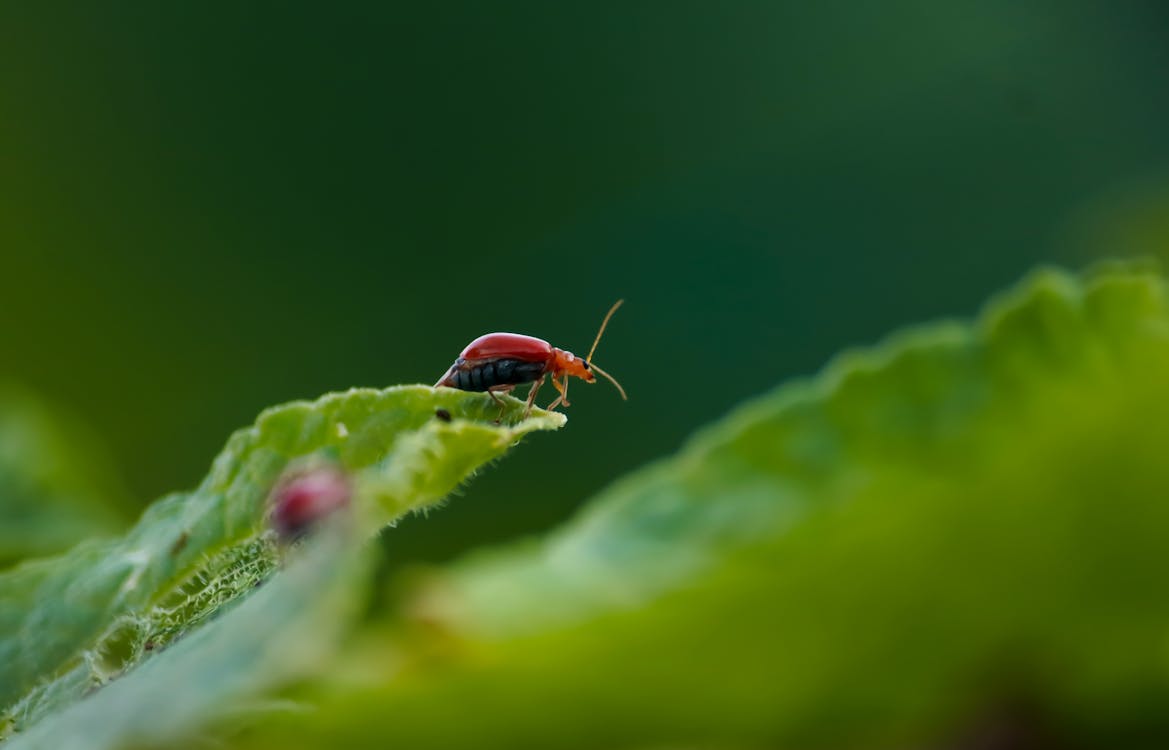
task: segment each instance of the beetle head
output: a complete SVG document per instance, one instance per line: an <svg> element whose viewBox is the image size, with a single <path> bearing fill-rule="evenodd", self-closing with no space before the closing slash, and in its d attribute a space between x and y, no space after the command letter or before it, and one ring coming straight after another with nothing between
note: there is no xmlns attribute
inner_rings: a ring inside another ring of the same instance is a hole
<svg viewBox="0 0 1169 750"><path fill-rule="evenodd" d="M594 383L596 379L591 364L586 360L576 356L570 352L554 348L552 372L554 377L567 375L579 378L589 383Z"/></svg>
<svg viewBox="0 0 1169 750"><path fill-rule="evenodd" d="M570 352L554 348L551 371L553 378L565 375L569 375L580 378L586 382L591 383L596 382L595 372L609 380L618 389L622 398L627 400L627 395L618 381L591 361L609 320L615 311L623 304L623 300L618 300L609 310L602 323L588 355L585 359L577 357Z"/></svg>

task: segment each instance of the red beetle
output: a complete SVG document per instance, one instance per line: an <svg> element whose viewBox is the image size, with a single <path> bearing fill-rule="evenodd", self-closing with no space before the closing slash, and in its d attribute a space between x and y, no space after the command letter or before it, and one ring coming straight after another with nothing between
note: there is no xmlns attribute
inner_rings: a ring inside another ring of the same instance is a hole
<svg viewBox="0 0 1169 750"><path fill-rule="evenodd" d="M272 491L270 499L270 522L283 539L292 541L302 535L312 526L328 515L348 505L352 494L352 485L348 476L338 467L328 464L288 469Z"/></svg>
<svg viewBox="0 0 1169 750"><path fill-rule="evenodd" d="M525 417L530 413L538 390L549 373L560 396L547 408L551 411L561 404L568 408L567 392L568 376L578 377L589 383L595 383L594 371L615 384L623 399L627 399L625 391L613 377L590 361L610 318L624 301L619 299L605 316L588 356L582 359L567 351L554 347L542 339L514 333L493 333L480 336L468 345L434 387L445 386L467 391L487 392L500 406L500 419L505 407L495 394L511 392L519 385L533 383L527 399Z"/></svg>

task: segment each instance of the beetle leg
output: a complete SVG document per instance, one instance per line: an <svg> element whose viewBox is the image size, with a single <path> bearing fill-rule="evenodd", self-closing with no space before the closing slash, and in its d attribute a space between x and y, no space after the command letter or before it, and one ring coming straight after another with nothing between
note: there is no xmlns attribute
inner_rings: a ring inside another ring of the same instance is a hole
<svg viewBox="0 0 1169 750"><path fill-rule="evenodd" d="M499 424L506 409L506 404L496 396L496 393L508 393L514 389L515 385L505 385L501 386L495 386L487 390L488 395L500 406L500 411L494 423Z"/></svg>
<svg viewBox="0 0 1169 750"><path fill-rule="evenodd" d="M528 417L533 407L538 390L543 384L545 380L545 376L541 376L538 380L534 380L527 398L526 409L524 414L524 418Z"/></svg>
<svg viewBox="0 0 1169 750"><path fill-rule="evenodd" d="M557 399L546 408L551 411L561 404L567 408L571 405L567 400L567 383L568 377L567 374L564 378L564 383L562 384L553 377L552 384L558 390L560 394Z"/></svg>

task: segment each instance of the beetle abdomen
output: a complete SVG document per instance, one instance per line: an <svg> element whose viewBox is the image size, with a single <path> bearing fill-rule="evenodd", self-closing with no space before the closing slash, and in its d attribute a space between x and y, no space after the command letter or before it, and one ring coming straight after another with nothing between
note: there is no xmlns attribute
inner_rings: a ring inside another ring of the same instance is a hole
<svg viewBox="0 0 1169 750"><path fill-rule="evenodd" d="M519 385L535 381L546 373L546 362L511 359L495 359L482 362L468 363L464 361L456 362L447 384L458 389L468 391L485 391L495 386L510 385Z"/></svg>

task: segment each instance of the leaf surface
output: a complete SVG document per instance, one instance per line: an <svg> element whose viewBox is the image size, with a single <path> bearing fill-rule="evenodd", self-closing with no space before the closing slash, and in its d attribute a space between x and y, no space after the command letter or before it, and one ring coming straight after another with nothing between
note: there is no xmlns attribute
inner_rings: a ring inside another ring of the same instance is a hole
<svg viewBox="0 0 1169 750"><path fill-rule="evenodd" d="M50 713L58 712L96 690L96 694L13 742L13 747L98 747L118 745L162 727L181 728L232 697L223 685L268 686L294 670L277 669L280 657L262 644L286 642L280 619L287 617L289 630L306 637L323 621L334 622L328 633L348 623L346 603L360 588L356 552L372 534L406 513L435 504L484 464L502 455L527 432L561 427L564 416L540 411L521 421L522 405L511 398L503 426L491 423L496 411L488 396L404 385L384 390L358 389L268 409L251 427L235 432L197 490L164 498L150 507L135 527L118 540L86 542L59 558L29 562L0 576L0 664L5 665L0 694L10 732L22 732ZM305 554L317 564L277 573L284 552L266 523L270 490L287 467L314 463L337 465L352 477L354 489L348 542ZM94 733L111 713L120 716L116 731ZM170 709L149 698L153 691L175 695ZM185 673L191 678L183 693L173 688ZM446 410L451 420L435 417L438 409Z"/></svg>
<svg viewBox="0 0 1169 750"><path fill-rule="evenodd" d="M1169 600L1158 594L1169 571L1169 460L1169 295L1162 277L1138 266L1106 266L1083 276L1044 270L990 304L973 324L944 323L899 334L875 349L845 353L814 380L783 386L700 433L680 454L614 484L573 521L545 539L478 554L420 580L393 620L379 624L326 675L292 694L314 710L270 719L239 745L253 748L312 747L752 747L963 746L999 726L1033 740L1057 729L1074 738L1164 735L1169 706Z"/></svg>

